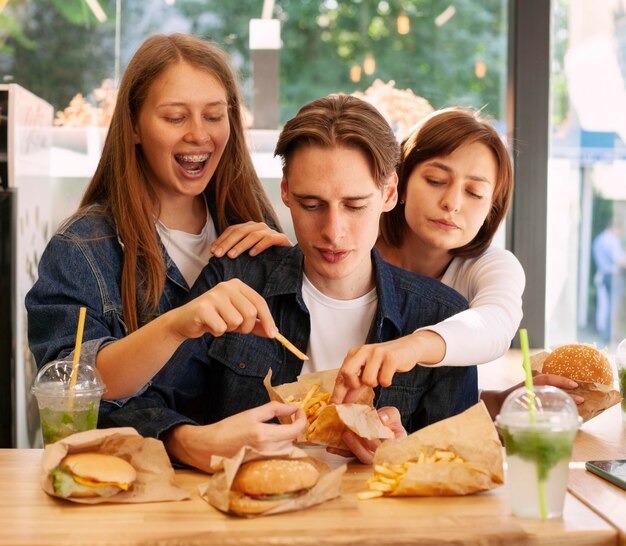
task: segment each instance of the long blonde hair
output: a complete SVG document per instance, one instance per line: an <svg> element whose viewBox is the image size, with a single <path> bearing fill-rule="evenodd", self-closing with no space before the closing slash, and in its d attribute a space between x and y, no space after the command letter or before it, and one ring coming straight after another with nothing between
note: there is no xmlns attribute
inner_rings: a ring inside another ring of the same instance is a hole
<svg viewBox="0 0 626 546"><path fill-rule="evenodd" d="M215 172L205 190L208 199L215 204L219 232L230 224L251 221L267 221L279 227L278 221L254 169L245 139L242 117L242 104L236 78L223 51L211 43L190 35L174 34L169 36L155 35L145 41L132 58L121 81L116 104L98 167L84 195L77 215L93 214L93 204L99 204L103 213L114 218L119 236L124 245L124 253L121 286L123 317L129 332L136 330L141 324L149 321L155 315L165 284L166 270L154 223L154 207L158 205L158 199L146 176L147 166L140 146L133 142L134 129L144 102L155 79L169 66L182 61L209 72L219 80L226 90L230 128L230 137Z"/></svg>

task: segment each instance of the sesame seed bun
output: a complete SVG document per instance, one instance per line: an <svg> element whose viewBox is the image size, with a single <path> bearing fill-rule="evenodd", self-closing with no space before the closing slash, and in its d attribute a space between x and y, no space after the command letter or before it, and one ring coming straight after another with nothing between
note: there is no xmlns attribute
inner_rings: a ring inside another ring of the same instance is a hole
<svg viewBox="0 0 626 546"><path fill-rule="evenodd" d="M314 486L319 478L319 471L311 463L298 459L269 459L249 462L241 466L231 486L231 490L239 491L246 494L259 495L270 495L292 493L304 489L308 489Z"/></svg>
<svg viewBox="0 0 626 546"><path fill-rule="evenodd" d="M592 346L580 344L570 344L559 347L550 353L543 363L543 373L556 374L580 381L599 383L609 386L613 386L614 380L611 364L602 352Z"/></svg>
<svg viewBox="0 0 626 546"><path fill-rule="evenodd" d="M232 482L230 496L230 511L240 515L251 515L263 513L305 493L311 488L316 485L320 477L320 472L328 468L323 462L310 458L300 459L269 459L253 461L243 464Z"/></svg>

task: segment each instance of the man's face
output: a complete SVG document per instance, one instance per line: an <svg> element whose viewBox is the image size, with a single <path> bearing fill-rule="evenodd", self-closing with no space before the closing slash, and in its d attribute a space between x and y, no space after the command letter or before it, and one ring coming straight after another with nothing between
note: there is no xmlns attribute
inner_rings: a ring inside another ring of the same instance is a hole
<svg viewBox="0 0 626 546"><path fill-rule="evenodd" d="M370 253L377 239L380 213L393 209L397 199L396 187L397 178L394 172L382 191L376 183L364 152L356 148L339 147L331 148L310 146L297 149L291 159L288 172L281 182L281 193L283 201L290 210L297 240L304 255L304 272L316 288L328 296L338 299L353 299L370 291L374 286Z"/></svg>

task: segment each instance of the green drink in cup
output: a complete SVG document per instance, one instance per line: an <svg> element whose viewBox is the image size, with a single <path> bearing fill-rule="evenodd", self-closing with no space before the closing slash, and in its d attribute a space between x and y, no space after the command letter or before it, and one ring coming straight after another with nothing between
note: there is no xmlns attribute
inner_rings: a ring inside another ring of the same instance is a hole
<svg viewBox="0 0 626 546"><path fill-rule="evenodd" d="M567 485L568 469L574 438L581 421L575 403L563 390L549 386L533 387L532 395L525 386L513 392L506 399L496 420L496 424L504 439L507 464L506 483L509 490L512 511L515 516L533 518L548 518L561 517ZM529 406L534 404L534 411L529 413Z"/></svg>
<svg viewBox="0 0 626 546"><path fill-rule="evenodd" d="M96 428L100 401L105 387L96 369L91 366L82 364L78 365L75 372L75 381L72 385L72 372L74 365L72 361L54 361L45 365L39 372L36 377L31 390L37 400L44 443L46 445L53 443L74 433Z"/></svg>

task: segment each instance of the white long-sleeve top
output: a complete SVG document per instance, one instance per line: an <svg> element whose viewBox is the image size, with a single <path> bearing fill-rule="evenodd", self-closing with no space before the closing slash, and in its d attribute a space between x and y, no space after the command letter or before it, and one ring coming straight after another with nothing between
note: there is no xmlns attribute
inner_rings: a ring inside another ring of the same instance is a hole
<svg viewBox="0 0 626 546"><path fill-rule="evenodd" d="M470 308L439 323L422 329L437 332L446 341L446 353L442 361L436 365L463 366L489 362L503 355L508 349L522 319L522 296L525 286L525 276L523 268L515 256L509 251L491 246L478 257L469 259L454 258L440 281L455 289L468 300Z"/></svg>

